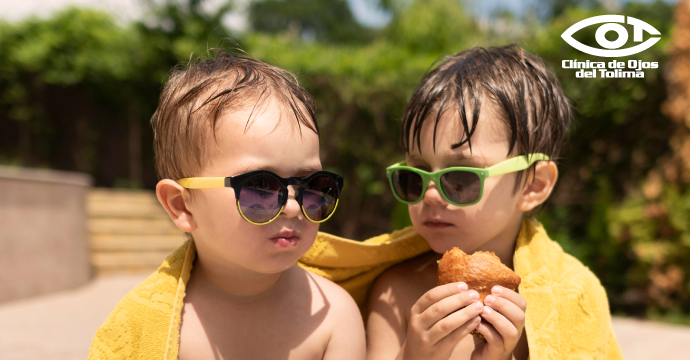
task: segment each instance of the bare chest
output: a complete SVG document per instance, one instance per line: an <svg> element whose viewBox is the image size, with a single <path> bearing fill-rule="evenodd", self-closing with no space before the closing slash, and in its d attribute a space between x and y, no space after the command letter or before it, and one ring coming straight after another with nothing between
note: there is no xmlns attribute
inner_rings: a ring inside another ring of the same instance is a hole
<svg viewBox="0 0 690 360"><path fill-rule="evenodd" d="M220 307L215 304L200 302L186 303L183 311L180 332L180 341L179 360L198 359L322 359L328 342L328 324L325 320L326 311L285 301L285 303L245 304L238 306L227 305Z"/></svg>

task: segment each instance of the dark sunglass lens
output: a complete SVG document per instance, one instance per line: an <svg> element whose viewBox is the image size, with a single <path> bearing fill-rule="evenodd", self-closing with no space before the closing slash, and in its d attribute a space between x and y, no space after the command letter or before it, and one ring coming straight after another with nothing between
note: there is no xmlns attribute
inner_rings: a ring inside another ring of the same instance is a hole
<svg viewBox="0 0 690 360"><path fill-rule="evenodd" d="M240 192L239 202L242 213L248 220L257 223L264 223L274 218L280 211L283 201L283 194L280 182L272 176L265 174L261 174L248 179L244 184Z"/></svg>
<svg viewBox="0 0 690 360"><path fill-rule="evenodd" d="M421 176L414 172L407 170L395 170L392 175L392 179L394 190L399 197L405 201L412 202L419 199L421 195L423 187L423 182Z"/></svg>
<svg viewBox="0 0 690 360"><path fill-rule="evenodd" d="M320 175L311 179L303 191L302 200L302 205L306 216L313 221L321 221L329 217L335 209L338 196L338 190L336 182L331 178L324 175Z"/></svg>
<svg viewBox="0 0 690 360"><path fill-rule="evenodd" d="M475 202L479 199L481 187L481 181L478 175L474 173L466 171L452 171L442 175L441 178L442 188L447 197L454 202L458 204L467 204Z"/></svg>

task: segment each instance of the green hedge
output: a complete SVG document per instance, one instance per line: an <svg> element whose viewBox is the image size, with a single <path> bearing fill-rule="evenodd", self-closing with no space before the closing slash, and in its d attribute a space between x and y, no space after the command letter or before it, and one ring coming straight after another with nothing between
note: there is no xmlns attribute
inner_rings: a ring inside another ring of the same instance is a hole
<svg viewBox="0 0 690 360"><path fill-rule="evenodd" d="M347 178L346 193L336 216L321 229L358 240L410 224L406 209L393 200L382 169L404 157L398 142L399 117L416 84L437 58L477 45L488 46L514 42L543 57L557 75L576 108L576 118L559 164L560 179L554 194L538 215L556 241L590 267L606 286L614 312L684 319L689 312L690 236L688 229L690 195L686 184L659 183L659 196L651 200L643 195L642 186L657 163L671 152L668 141L676 126L659 111L666 96L666 84L662 74L667 60L664 51L672 27L672 8L664 3L630 4L621 12L647 21L662 32L662 42L633 58L660 62L659 70L647 70L645 79L576 79L573 71L559 68L562 59L592 59L568 46L559 36L565 29L583 18L608 13L600 9L571 9L545 23L518 23L507 17L501 18L504 30L500 32L479 25L453 0L419 0L397 12L395 19L366 42L307 42L294 33L250 33L234 36L239 46L251 55L294 72L316 100L318 120L322 129L322 157L325 167L343 174ZM205 15L197 10L166 7L155 13L166 22L121 24L108 15L92 10L70 9L47 19L29 19L21 22L0 24L0 162L83 171L93 174L99 186L154 187L155 179L148 121L155 108L162 81L171 67L195 54L205 55L209 47L233 47L232 35L220 25L221 14ZM595 31L582 29L578 39L593 39ZM651 216L660 212L668 216Z"/></svg>

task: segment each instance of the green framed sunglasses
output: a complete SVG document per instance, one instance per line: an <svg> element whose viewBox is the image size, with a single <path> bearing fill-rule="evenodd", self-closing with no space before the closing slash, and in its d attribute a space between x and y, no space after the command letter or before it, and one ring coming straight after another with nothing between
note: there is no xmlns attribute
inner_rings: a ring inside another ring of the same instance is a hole
<svg viewBox="0 0 690 360"><path fill-rule="evenodd" d="M400 201L407 204L414 204L422 200L428 187L430 181L434 182L443 198L451 204L458 206L467 206L475 204L481 200L483 194L484 180L489 177L525 170L538 161L544 161L549 160L549 156L541 153L533 153L512 158L486 168L460 167L451 167L434 172L430 172L407 166L402 162L392 165L386 169L387 176L394 195Z"/></svg>

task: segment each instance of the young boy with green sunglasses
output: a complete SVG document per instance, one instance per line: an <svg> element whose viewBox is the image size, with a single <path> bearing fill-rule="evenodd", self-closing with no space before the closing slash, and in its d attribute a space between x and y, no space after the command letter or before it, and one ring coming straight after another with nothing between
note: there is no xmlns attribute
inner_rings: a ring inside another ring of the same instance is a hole
<svg viewBox="0 0 690 360"><path fill-rule="evenodd" d="M365 359L364 326L356 304L347 292L332 282L298 267L296 263L310 248L315 241L320 223L331 217L336 209L343 185L343 177L322 169L319 153L319 135L312 98L288 71L245 57L232 55L221 51L213 59L174 69L162 92L158 108L152 119L157 170L160 180L156 188L157 197L177 227L189 235L190 240L168 257L160 268L141 284L127 294L98 331L92 345L88 359Z"/></svg>
<svg viewBox="0 0 690 360"><path fill-rule="evenodd" d="M516 46L486 49L476 48L448 57L424 77L407 106L402 118L401 141L405 150L405 161L388 167L387 174L395 198L409 206L409 214L415 231L426 240L433 251L393 267L378 278L370 294L367 330L369 359L498 359L623 358L610 326L610 316L605 293L596 277L549 238L539 223L529 215L549 198L558 178L557 158L571 119L571 107L553 73L546 69L541 60ZM477 292L463 282L437 286L437 262L442 254L456 246L469 254L479 251L493 252L523 279L517 291L495 285L482 304ZM474 329L484 338L468 336Z"/></svg>

